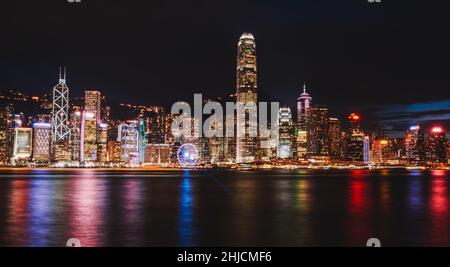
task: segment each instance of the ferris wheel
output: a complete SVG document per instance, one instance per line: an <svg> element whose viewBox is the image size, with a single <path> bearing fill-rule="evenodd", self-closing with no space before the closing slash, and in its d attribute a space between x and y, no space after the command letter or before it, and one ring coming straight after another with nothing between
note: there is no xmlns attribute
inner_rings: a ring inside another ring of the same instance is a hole
<svg viewBox="0 0 450 267"><path fill-rule="evenodd" d="M193 144L187 143L182 145L179 149L177 153L177 156L180 166L187 167L195 166L197 162L199 154L197 147Z"/></svg>

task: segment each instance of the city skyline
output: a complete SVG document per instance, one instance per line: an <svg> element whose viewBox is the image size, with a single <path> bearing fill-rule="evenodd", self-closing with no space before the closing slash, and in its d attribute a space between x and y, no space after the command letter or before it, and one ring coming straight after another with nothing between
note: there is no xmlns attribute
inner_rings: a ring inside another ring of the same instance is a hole
<svg viewBox="0 0 450 267"><path fill-rule="evenodd" d="M307 93L305 82L301 94L297 101L297 114L293 114L287 105L279 106L276 144L270 145L263 150L261 137L254 138L244 137L207 138L188 136L174 136L170 132L170 121L177 117L178 113L166 114L163 108L140 106L138 116L129 116L125 122L110 117L111 107L105 105L105 99L100 91L87 90L80 107L70 101L70 94L66 79L67 72L60 67L59 82L52 90L52 99L41 99L35 96L31 98L19 93L14 96L23 101L30 100L40 104L43 114L24 114L17 105L8 102L8 96L2 96L1 117L2 140L12 153L2 151L2 162L10 157L12 165L25 164L31 159L36 163L45 165L54 161L59 166L79 166L88 167L103 166L107 163L116 166L139 167L145 164L155 164L159 166L174 166L184 144L193 143L198 149L194 164L216 164L221 161L233 164L253 163L260 161L272 164L281 160L288 164L304 164L308 162L314 164L351 164L407 166L410 164L421 167L432 164L448 164L449 150L446 127L436 124L429 130L420 125L414 125L405 130L404 139L387 138L383 129L371 129L367 131L361 127L361 116L356 113L349 114L347 124L343 124L343 119L330 117L328 105L314 104L311 96ZM244 33L239 40L238 45L237 86L236 103L248 104L257 102L257 81L255 39L251 33ZM51 107L44 108L46 101L51 101ZM189 123L194 123L197 118L189 117ZM251 127L251 122L244 121L245 127ZM161 128L162 119L162 133L156 128ZM155 137L159 142L151 141ZM229 149L236 145L236 150Z"/></svg>
<svg viewBox="0 0 450 267"><path fill-rule="evenodd" d="M450 100L443 99L435 101L419 102L408 104L398 104L388 105L359 107L355 104L349 102L349 106L355 105L354 111L363 110L362 112L358 112L363 117L369 119L363 122L366 128L384 128L388 135L392 137L398 137L403 135L405 129L412 125L421 124L430 129L437 125L450 129L450 115L448 114L450 107ZM173 103L156 103L152 101L126 101L123 99L109 99L115 103L126 104L130 104L136 106L155 106L169 109ZM94 92L101 91L103 89L91 86L84 89L78 88L74 90L71 89L71 93L75 95L75 98L82 98L86 92ZM29 91L20 89L16 86L11 88L0 88L4 92L10 91L27 94L30 96L41 96L52 93L44 90L35 94L29 94ZM302 92L307 87L308 92L315 91L311 86L315 81L299 81L297 87L292 89L293 92ZM209 95L207 91L202 92L193 90L192 96L185 99L178 99L178 100L192 102L194 93L206 93L207 96L216 97L226 97L227 93L232 94L234 90L229 90L223 96ZM287 105L292 109L297 108L297 101L292 100L288 102L282 102L282 104ZM332 114L338 117L347 115L339 112L339 108L335 108ZM266 95L263 100L269 101ZM75 78L68 78L69 82ZM70 68L64 65L64 68L68 69ZM56 70L59 66L54 66ZM328 103L327 106L333 106Z"/></svg>
<svg viewBox="0 0 450 267"><path fill-rule="evenodd" d="M277 263L302 256L297 247L333 247L450 246L450 77L447 66L450 59L449 17L450 2L369 0L156 0L134 1L82 0L37 0L31 1L4 1L0 8L0 237L0 247L91 247L150 247L145 258L175 263L216 264ZM138 258L104 253L101 258L123 258L128 264ZM30 259L50 259L34 248ZM87 257L76 257L87 263Z"/></svg>
<svg viewBox="0 0 450 267"><path fill-rule="evenodd" d="M51 4L61 12L48 13L46 1L31 4L24 11L17 2L6 3L2 9L6 13L0 19L4 25L4 40L0 45L2 60L0 64L0 89L20 89L29 94L37 94L53 85L54 69L60 65L68 66L70 73L68 80L74 95L81 96L86 89L97 88L114 101L125 100L130 103L168 106L179 99L188 99L195 92L206 92L212 96L226 95L234 92L235 41L242 32L252 32L258 40L259 99L278 99L294 108L294 103L290 104L305 80L317 103L327 103L336 117L343 117L354 111L366 118L363 123L374 123L388 116L401 116L393 120L387 120L394 134L408 127L402 117L419 116L418 120L441 121L449 128L448 109L450 102L447 90L450 84L444 69L438 66L448 58L447 42L440 33L443 25L438 22L445 16L439 8L431 10L416 3L408 3L408 10L399 3L380 5L366 3L339 3L321 0L314 4L307 1L286 1L283 6L271 1L245 1L221 3L218 10L215 5L198 1L194 6L181 2L174 2L186 12L171 12L171 6L156 3L116 4L100 1L86 1L79 7L60 1ZM20 23L13 23L18 13L25 19ZM117 19L125 16L129 17L126 21ZM40 42L33 42L31 38L39 38ZM428 106L425 110L416 105Z"/></svg>
<svg viewBox="0 0 450 267"><path fill-rule="evenodd" d="M237 41L236 80L236 95L218 96L222 100L229 99L237 105L233 137L215 136L211 137L175 135L172 121L185 115L184 109L170 115L161 107L138 106L134 115L125 113L125 121L110 116L112 109L102 91L90 89L84 91L84 96L72 103L70 99L71 92L67 84L67 67L60 67L58 83L54 86L51 92L42 98L34 95L31 99L41 106L33 112L24 112L23 107L8 101L8 95L2 95L2 140L9 149L2 152L2 164L27 164L30 159L39 164L53 163L57 166L80 166L84 167L107 166L118 166L137 167L146 165L175 166L180 154L189 158L194 152L182 152L184 144L192 143L196 147L194 165L247 164L266 162L273 166L278 161L299 166L307 164L329 165L344 164L351 166L355 164L373 165L416 166L447 164L450 150L448 146L447 132L443 124L436 123L429 129L414 121L404 130L402 138L389 138L384 124L375 128L365 128L360 123L366 119L358 113L352 113L346 118L334 117L328 103L316 103L305 81L296 102L295 113L291 112L290 103L282 103L281 107L277 107L277 124L269 128L271 135L276 130L276 139L262 137L258 123L258 82L256 40L252 33L244 32ZM191 117L190 110L187 116L190 131L197 132L204 127L202 117ZM9 101L29 99L24 95L10 91ZM194 100L200 96L199 104L205 104L200 95L194 95ZM218 115L220 119L215 125L224 123L222 115ZM238 105L255 105L243 109ZM121 103L125 107L133 105ZM51 133L46 129L51 125ZM419 105L415 108L425 108ZM188 122L183 118L183 124Z"/></svg>
<svg viewBox="0 0 450 267"><path fill-rule="evenodd" d="M408 105L394 105L380 109L378 113L380 117L369 123L364 115L358 112L361 117L366 129L373 130L383 130L389 137L401 137L408 128L415 125L420 125L424 128L430 130L434 127L438 126L446 128L450 121L446 116L447 112L450 107L450 101L443 100L432 102L416 103ZM296 100L294 99L287 103L283 102L280 104L287 106L296 111L294 121L300 124L301 129L306 128L301 118L305 116L305 105L308 107L313 105L312 97L309 93L312 91L305 80L295 91L302 93ZM72 90L70 90L71 98L85 100L87 97L94 107L89 107L85 110L91 113L95 113L96 119L99 122L100 103L102 94L101 89L90 87L74 96ZM23 94L31 99L35 97L41 98L44 96L50 96L55 89L67 88L66 82L68 69L67 66L59 66L59 83L51 90L47 90L35 95L28 95L23 91L10 89L9 91L13 93ZM114 101L115 104L125 105L129 105L137 107L155 107L170 110L170 108L162 104L139 104L122 100L123 101ZM403 128L392 131L389 128L389 124L395 122ZM193 102L194 96L194 92L191 97L187 99L177 99L181 101ZM226 99L230 97L229 95L223 95L221 96L212 96L213 98L219 98ZM337 115L334 117L340 117L332 110L330 115ZM330 108L329 103L318 103L323 104ZM8 90L0 90L3 93L7 93ZM263 99L267 101L273 101L273 99ZM108 95L103 96L108 100ZM373 128L366 126L371 124ZM432 116L443 116L442 118ZM349 114L344 114L343 117L347 116ZM206 91L206 96L210 97ZM450 132L445 133L449 136ZM98 109L92 111L93 108Z"/></svg>

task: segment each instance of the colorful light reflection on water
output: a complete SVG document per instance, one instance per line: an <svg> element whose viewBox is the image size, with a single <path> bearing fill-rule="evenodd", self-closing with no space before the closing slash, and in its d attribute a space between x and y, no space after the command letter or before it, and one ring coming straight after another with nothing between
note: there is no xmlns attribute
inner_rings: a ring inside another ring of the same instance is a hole
<svg viewBox="0 0 450 267"><path fill-rule="evenodd" d="M369 237L381 238L385 245L416 245L450 246L450 231L448 171L385 170L381 171L358 170L350 171L319 170L252 172L187 171L181 172L112 171L88 170L21 170L0 172L0 246L64 246L68 238L79 238L84 246L250 246L254 245L277 246L362 246Z"/></svg>
<svg viewBox="0 0 450 267"><path fill-rule="evenodd" d="M192 208L193 202L191 181L189 175L189 171L185 171L181 182L180 199L179 225L178 229L179 237L179 246L187 247L188 246L192 246L193 242L192 238L194 229L193 230L192 213Z"/></svg>

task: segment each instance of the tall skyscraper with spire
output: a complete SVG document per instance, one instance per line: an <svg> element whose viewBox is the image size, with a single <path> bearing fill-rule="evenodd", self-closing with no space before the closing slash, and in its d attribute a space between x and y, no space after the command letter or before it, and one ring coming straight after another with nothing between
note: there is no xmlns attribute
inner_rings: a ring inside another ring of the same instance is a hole
<svg viewBox="0 0 450 267"><path fill-rule="evenodd" d="M306 111L311 107L312 103L312 98L306 91L306 83L304 83L303 86L303 91L297 100L297 123L299 128L303 130L306 130Z"/></svg>
<svg viewBox="0 0 450 267"><path fill-rule="evenodd" d="M255 160L257 156L257 150L258 142L257 137L250 137L248 133L257 131L257 123L250 123L248 114L257 113L256 102L257 104L257 69L256 46L254 36L250 33L243 33L238 43L237 62L237 102L246 105L253 103L255 104L254 108L249 109L245 109L246 116L245 120L239 123L237 131L239 131L240 137L236 137L236 162L239 163L251 162Z"/></svg>
<svg viewBox="0 0 450 267"><path fill-rule="evenodd" d="M52 115L51 128L52 126L52 141L53 159L56 161L70 161L70 155L69 148L68 146L70 138L70 130L68 126L69 110L69 89L66 84L66 68L64 68L64 72L62 74L62 70L60 67L59 79L59 83L55 86L53 88Z"/></svg>
<svg viewBox="0 0 450 267"><path fill-rule="evenodd" d="M256 103L257 99L257 70L256 45L254 37L251 33L244 33L240 38L238 45L237 64L237 100L244 103L252 102Z"/></svg>
<svg viewBox="0 0 450 267"><path fill-rule="evenodd" d="M303 85L303 91L297 100L297 138L296 142L297 148L297 158L304 158L307 153L308 149L307 130L307 112L312 105L312 98L306 91L306 82Z"/></svg>

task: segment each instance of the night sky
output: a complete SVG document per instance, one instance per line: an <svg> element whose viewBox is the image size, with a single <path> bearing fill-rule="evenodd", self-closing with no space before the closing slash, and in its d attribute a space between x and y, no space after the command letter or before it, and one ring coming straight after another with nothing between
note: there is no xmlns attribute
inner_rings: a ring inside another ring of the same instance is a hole
<svg viewBox="0 0 450 267"><path fill-rule="evenodd" d="M79 96L87 89L98 89L112 100L139 104L171 106L177 100L192 101L194 93L202 93L207 96L227 95L235 91L235 74L237 42L243 32L253 32L257 43L259 91L262 100L278 100L293 107L305 80L315 104L328 104L333 115L343 118L350 112L360 112L366 127L374 128L377 123L389 130L400 131L417 122L425 124L440 124L450 129L450 42L449 35L450 27L449 5L444 6L443 1L382 0L382 3L370 3L366 0L237 0L186 0L182 1L84 0L80 3L69 3L65 0L9 1L0 3L0 89L17 89L30 94L42 94L56 84L60 64L68 66L68 83L72 95Z"/></svg>

